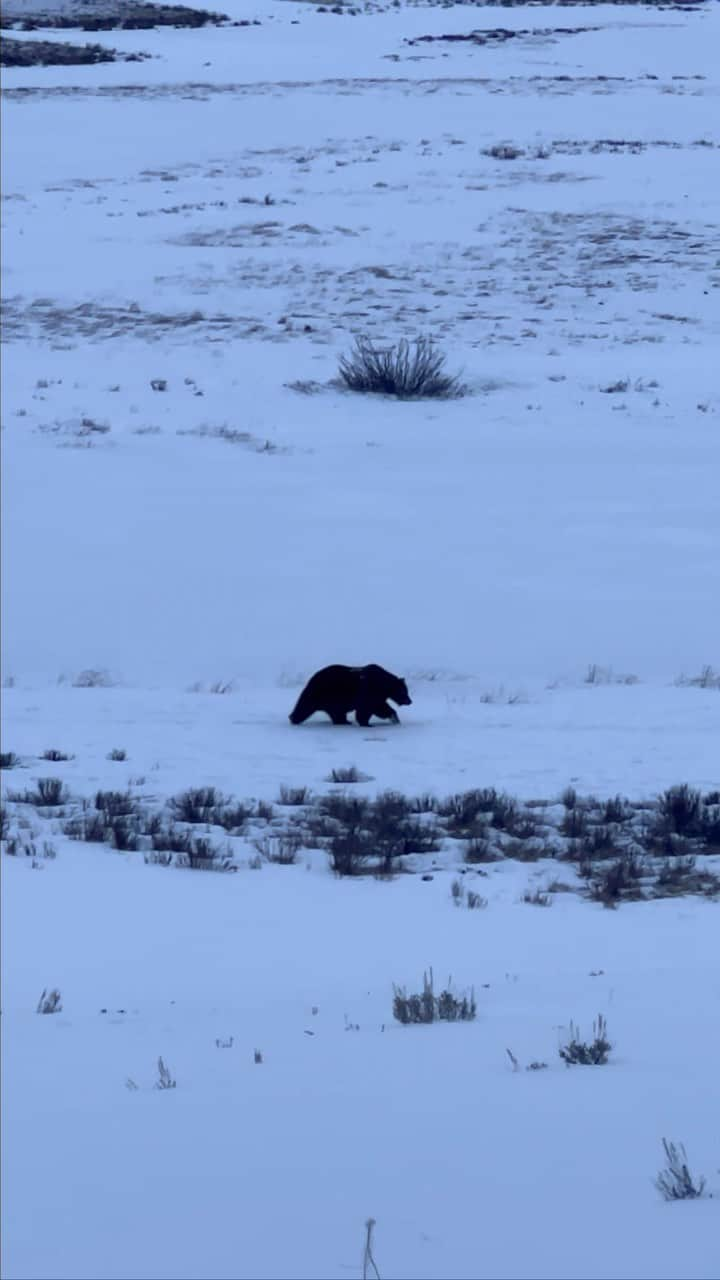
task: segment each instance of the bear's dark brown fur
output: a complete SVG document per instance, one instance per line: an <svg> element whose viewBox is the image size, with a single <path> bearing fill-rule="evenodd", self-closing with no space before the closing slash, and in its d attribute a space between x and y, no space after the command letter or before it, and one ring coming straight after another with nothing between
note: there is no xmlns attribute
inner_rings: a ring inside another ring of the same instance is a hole
<svg viewBox="0 0 720 1280"><path fill-rule="evenodd" d="M372 716L399 724L397 712L389 704L388 699L402 706L412 705L405 681L376 664L357 667L335 664L319 670L308 681L289 717L292 724L301 724L317 711L324 711L336 725L348 725L347 714L354 710L357 723L365 728Z"/></svg>

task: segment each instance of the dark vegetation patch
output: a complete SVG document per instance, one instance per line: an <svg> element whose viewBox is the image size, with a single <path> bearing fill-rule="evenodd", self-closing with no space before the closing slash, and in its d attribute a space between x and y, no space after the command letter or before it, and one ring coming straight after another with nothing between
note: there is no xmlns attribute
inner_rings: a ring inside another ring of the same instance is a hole
<svg viewBox="0 0 720 1280"><path fill-rule="evenodd" d="M395 346L378 347L367 337L357 337L354 350L349 355L341 357L339 364L339 380L346 388L355 392L393 396L398 399L451 398L463 395L465 390L458 376L449 374L446 369L446 357L429 338L419 338L411 343L402 338Z"/></svg>
<svg viewBox="0 0 720 1280"><path fill-rule="evenodd" d="M78 11L70 14L44 13L40 5L36 14L24 16L12 13L12 3L8 6L0 25L7 28L19 28L26 31L41 29L83 30L89 32L115 30L143 30L164 26L198 28L209 25L221 25L229 22L227 15L181 5L170 5L146 3L134 3L130 1L102 14ZM250 22L246 20L233 25L250 26Z"/></svg>
<svg viewBox="0 0 720 1280"><path fill-rule="evenodd" d="M69 800L69 792L61 779L49 777L37 779L36 790L27 790L23 792L8 792L7 799L16 803L29 805L40 809L61 807Z"/></svg>
<svg viewBox="0 0 720 1280"><path fill-rule="evenodd" d="M468 43L480 46L496 46L515 39L527 40L529 38L550 38L563 35L572 35L601 30L597 27L580 26L582 27L564 27L521 29L514 30L503 28L475 30L464 34L456 33L437 35L427 35L406 39L405 43L410 46L426 43L442 42L453 43Z"/></svg>
<svg viewBox="0 0 720 1280"><path fill-rule="evenodd" d="M435 852L440 848L439 832L436 823L412 812L410 800L397 792L387 791L373 799L336 795L322 797L307 824L308 842L327 851L331 868L338 875L380 874L391 875L404 868L404 860L408 855Z"/></svg>
<svg viewBox="0 0 720 1280"><path fill-rule="evenodd" d="M235 800L212 786L190 788L151 808L134 790L98 790L92 800L73 800L61 779L41 778L28 790L6 793L9 804L33 806L45 817L61 816L65 834L74 839L108 844L119 851L141 851L151 863L226 870L236 865L230 842L239 836L259 853L258 863L293 864L302 848L324 851L331 870L339 876L392 876L426 869L422 858L453 846L459 865L479 867L505 860L524 862L552 859L572 865L580 878L576 892L611 910L626 902L692 895L720 899L720 791L702 792L683 783L667 789L652 801L632 802L619 795L603 800L567 789L556 802L523 802L494 788L475 788L440 799L428 793L412 797L390 789L371 798L344 790L316 796L306 787L281 786L276 806L264 800ZM572 887L556 880L523 900L539 906L551 905L553 892ZM13 813L4 819L7 830Z"/></svg>
<svg viewBox="0 0 720 1280"><path fill-rule="evenodd" d="M325 781L335 784L350 784L370 781L371 777L353 766L333 768Z"/></svg>
<svg viewBox="0 0 720 1280"><path fill-rule="evenodd" d="M569 1030L570 1034L567 1042L559 1046L559 1055L566 1065L605 1065L608 1061L613 1046L608 1037L606 1020L603 1015L599 1015L593 1025L593 1039L587 1042L582 1040L577 1028L571 1021Z"/></svg>
<svg viewBox="0 0 720 1280"><path fill-rule="evenodd" d="M285 785L281 785L277 802L279 805L291 807L302 807L308 805L311 800L311 793L308 787L289 787Z"/></svg>
<svg viewBox="0 0 720 1280"><path fill-rule="evenodd" d="M520 8L548 7L552 3L564 8L576 7L589 8L594 4L602 4L606 3L622 6L630 6L634 5L648 7L649 0L473 0L473 6L479 8L489 7ZM703 7L702 0L650 0L653 9L685 12L698 10ZM443 7L452 7L453 0L443 0Z"/></svg>
<svg viewBox="0 0 720 1280"><path fill-rule="evenodd" d="M404 1025L417 1024L429 1024L439 1020L448 1021L470 1021L475 1019L477 1010L473 989L459 996L452 991L450 981L440 995L435 995L432 967L423 977L423 988L421 992L408 994L405 988L394 985L393 1016Z"/></svg>
<svg viewBox="0 0 720 1280"><path fill-rule="evenodd" d="M96 44L78 45L64 42L48 41L27 41L3 37L0 41L0 66L15 67L90 65L120 61L140 61L150 55L140 53L120 54L115 50Z"/></svg>
<svg viewBox="0 0 720 1280"><path fill-rule="evenodd" d="M656 1178L654 1184L666 1202L699 1198L704 1197L706 1182L704 1177L694 1177L689 1170L687 1153L683 1144L676 1144L663 1138L662 1142L665 1155L665 1165Z"/></svg>

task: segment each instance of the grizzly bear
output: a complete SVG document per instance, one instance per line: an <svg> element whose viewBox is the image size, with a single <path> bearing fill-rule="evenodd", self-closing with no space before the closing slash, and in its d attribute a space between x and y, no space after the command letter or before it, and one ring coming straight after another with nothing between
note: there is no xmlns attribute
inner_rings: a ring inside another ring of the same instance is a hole
<svg viewBox="0 0 720 1280"><path fill-rule="evenodd" d="M348 713L354 710L357 724L367 728L371 716L399 724L397 712L388 703L389 698L400 706L412 705L405 681L376 664L357 667L335 664L319 670L308 681L289 717L292 724L301 724L317 711L324 711L335 725L346 725Z"/></svg>

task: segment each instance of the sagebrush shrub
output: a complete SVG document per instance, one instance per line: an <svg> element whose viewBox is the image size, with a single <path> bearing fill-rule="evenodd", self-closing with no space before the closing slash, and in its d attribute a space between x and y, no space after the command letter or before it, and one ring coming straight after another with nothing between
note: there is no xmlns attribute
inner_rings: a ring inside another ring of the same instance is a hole
<svg viewBox="0 0 720 1280"><path fill-rule="evenodd" d="M326 779L327 782L335 784L349 784L370 781L370 777L362 772L354 766L333 768Z"/></svg>
<svg viewBox="0 0 720 1280"><path fill-rule="evenodd" d="M662 1142L666 1159L666 1166L655 1179L655 1186L666 1201L673 1201L700 1198L704 1195L705 1177L700 1177L695 1181L689 1171L686 1152L683 1144L674 1144L663 1137Z"/></svg>
<svg viewBox="0 0 720 1280"><path fill-rule="evenodd" d="M176 820L192 824L207 824L216 822L226 803L223 796L212 786L191 788L170 799L169 806Z"/></svg>
<svg viewBox="0 0 720 1280"><path fill-rule="evenodd" d="M340 379L352 391L390 395L402 399L425 398L447 398L461 396L466 390L458 377L445 372L446 356L438 350L430 339L418 338L412 344L403 338L396 346L378 348L367 338L359 337L351 354L342 357L339 364Z"/></svg>
<svg viewBox="0 0 720 1280"><path fill-rule="evenodd" d="M608 1062L609 1056L613 1046L608 1037L606 1020L603 1015L599 1015L593 1025L593 1039L589 1042L585 1042L580 1039L578 1028L570 1021L570 1038L567 1043L559 1047L559 1056L569 1065L604 1065Z"/></svg>
<svg viewBox="0 0 720 1280"><path fill-rule="evenodd" d="M62 1011L62 1003L61 992L57 989L52 989L48 991L44 988L38 1003L36 1012L43 1014L51 1014Z"/></svg>
<svg viewBox="0 0 720 1280"><path fill-rule="evenodd" d="M702 828L702 812L703 806L701 792L685 784L671 787L660 795L658 803L660 830L671 834L691 836L701 834Z"/></svg>
<svg viewBox="0 0 720 1280"><path fill-rule="evenodd" d="M432 967L423 977L423 991L416 994L408 994L405 988L394 985L393 1016L404 1025L415 1024L428 1024L437 1020L452 1021L468 1021L475 1020L477 1009L473 990L461 996L454 995L449 986L436 996L434 992Z"/></svg>

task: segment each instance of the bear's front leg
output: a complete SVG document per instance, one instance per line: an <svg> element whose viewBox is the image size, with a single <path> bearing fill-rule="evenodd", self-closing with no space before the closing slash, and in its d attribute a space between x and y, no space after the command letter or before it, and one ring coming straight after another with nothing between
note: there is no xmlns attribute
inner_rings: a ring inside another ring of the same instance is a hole
<svg viewBox="0 0 720 1280"><path fill-rule="evenodd" d="M373 709L373 714L382 719L389 720L396 724L400 723L398 714L392 706L387 702L383 702Z"/></svg>

